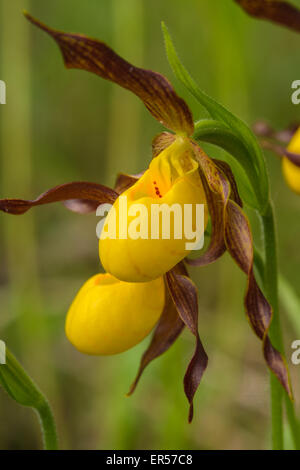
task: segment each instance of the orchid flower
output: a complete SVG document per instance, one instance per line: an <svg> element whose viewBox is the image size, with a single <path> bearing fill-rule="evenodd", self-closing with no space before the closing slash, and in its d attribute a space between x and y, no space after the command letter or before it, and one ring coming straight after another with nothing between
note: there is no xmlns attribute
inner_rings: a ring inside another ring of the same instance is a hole
<svg viewBox="0 0 300 470"><path fill-rule="evenodd" d="M202 267L215 261L227 251L246 276L245 310L252 329L261 342L266 363L290 396L292 395L287 366L281 354L271 343L268 333L272 318L272 309L255 279L253 266L254 254L251 231L231 168L226 162L210 158L199 146L194 136L195 129L192 114L186 102L178 96L170 82L161 74L136 67L124 60L101 41L79 34L70 34L53 29L26 14L29 20L52 37L60 47L66 67L79 69L94 73L127 89L139 97L154 118L169 130L163 132L153 139L153 157L148 169L140 176L119 174L114 190L96 183L76 182L55 187L33 200L5 199L0 201L0 210L12 214L22 214L35 206L61 201L70 210L81 213L93 212L101 203L111 203L117 211L121 195L127 194L129 204L142 201L146 206L160 202L171 204L202 203L205 207L205 227L209 216L211 223L211 239L207 250L195 260L187 258L189 251L185 249L184 240L169 239L165 240L99 239L100 258L107 273L92 276L80 290L71 306L67 317L66 330L68 338L80 351L90 354L112 354L121 352L137 344L155 327L151 342L142 359L138 373L129 393L133 392L146 366L170 347L186 326L195 337L195 352L188 366L184 379L184 390L190 405L189 420L193 418L193 399L207 365L208 359L198 333L198 313L197 288L187 274L186 264ZM110 212L105 223L109 224Z"/></svg>

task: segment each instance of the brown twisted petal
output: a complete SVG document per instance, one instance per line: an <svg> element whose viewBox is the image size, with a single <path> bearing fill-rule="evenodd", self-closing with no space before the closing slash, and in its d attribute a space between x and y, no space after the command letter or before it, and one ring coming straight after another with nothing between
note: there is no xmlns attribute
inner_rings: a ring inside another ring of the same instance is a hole
<svg viewBox="0 0 300 470"><path fill-rule="evenodd" d="M113 204L119 195L114 190L96 183L82 182L73 182L57 186L47 191L34 200L10 199L4 199L0 200L0 210L7 213L18 215L25 213L32 207L57 202L63 202L67 208L75 212L84 213L95 211L98 206L103 203L108 203Z"/></svg>
<svg viewBox="0 0 300 470"><path fill-rule="evenodd" d="M248 220L240 207L233 201L229 199L226 209L225 234L225 238L227 249L233 258L239 266L248 277L248 284L245 299L245 303L246 313L253 329L258 338L262 340L264 356L268 366L277 377L291 398L292 398L292 393L287 366L282 356L272 345L268 336L268 331L272 318L272 308L261 291L255 279L253 271L253 245L251 232Z"/></svg>
<svg viewBox="0 0 300 470"><path fill-rule="evenodd" d="M182 320L196 338L196 348L193 356L188 366L184 379L184 389L190 405L189 414L189 422L191 422L193 417L193 399L207 365L208 361L208 358L201 342L198 331L198 311L197 288L189 278L180 274L177 274L172 270L166 274L167 284L173 301Z"/></svg>
<svg viewBox="0 0 300 470"><path fill-rule="evenodd" d="M200 148L195 146L195 154L202 170L202 178L206 191L208 202L213 207L212 218L213 228L220 231L219 235L213 232L211 244L207 252L212 255L212 259L206 252L200 260L194 260L193 264L200 264L210 259L214 260L214 255L221 253L225 237L226 248L242 270L248 275L248 285L245 300L246 312L253 330L263 343L263 351L265 359L269 367L276 375L290 396L292 395L287 366L282 356L272 345L268 336L268 331L272 317L272 310L256 282L253 272L253 248L251 230L247 219L238 203L239 201L239 196L235 194L235 189L231 191L231 197L238 199L235 201L229 198L230 188L229 184L222 171L214 167L214 162L208 161L209 159ZM231 177L223 164L221 169L225 171L231 181ZM218 212L218 206L223 208ZM218 228L215 223L220 223ZM222 221L218 220L223 217Z"/></svg>
<svg viewBox="0 0 300 470"><path fill-rule="evenodd" d="M175 135L168 132L163 132L158 135L153 139L152 144L152 156L153 158L157 156L175 141L176 137Z"/></svg>
<svg viewBox="0 0 300 470"><path fill-rule="evenodd" d="M224 239L224 202L220 195L211 191L209 187L206 179L201 171L200 173L203 186L205 191L209 214L210 214L212 230L210 243L206 251L199 258L186 258L185 260L189 265L196 266L205 266L214 262L222 256L226 250Z"/></svg>
<svg viewBox="0 0 300 470"><path fill-rule="evenodd" d="M168 128L176 132L184 132L191 136L194 128L192 116L190 111L185 101L178 96L170 83L165 77L158 73L140 68L134 66L123 59L104 43L95 39L90 38L80 34L72 34L66 33L50 28L33 17L26 13L28 20L49 34L58 44L62 53L66 68L75 68L85 70L96 74L105 79L116 83L122 87L129 90L135 94L142 100L149 111L157 120Z"/></svg>
<svg viewBox="0 0 300 470"><path fill-rule="evenodd" d="M178 315L177 311L172 300L169 295L167 295L166 304L159 322L154 332L150 345L143 355L137 375L127 395L130 395L134 392L137 385L144 370L148 364L168 350L178 337L183 329L184 328L184 324Z"/></svg>
<svg viewBox="0 0 300 470"><path fill-rule="evenodd" d="M203 173L206 179L209 186L210 190L220 195L224 201L228 200L230 193L231 189L229 184L226 178L221 170L217 166L214 162L197 144L193 143L193 146L195 157L199 164L199 166Z"/></svg>
<svg viewBox="0 0 300 470"><path fill-rule="evenodd" d="M234 200L240 207L243 207L243 203L240 197L235 179L231 169L228 163L221 160L213 159L213 160L216 165L223 173L226 177L230 185L231 192L230 193L230 199Z"/></svg>
<svg viewBox="0 0 300 470"><path fill-rule="evenodd" d="M167 289L166 296L166 303L160 320L155 330L150 344L142 357L137 375L128 393L129 396L134 392L137 385L144 370L148 364L168 350L178 337L184 328L184 324L177 312L177 310ZM187 275L186 268L182 262L173 268L176 273Z"/></svg>
<svg viewBox="0 0 300 470"><path fill-rule="evenodd" d="M96 211L99 204L97 201L93 201L85 199L69 199L71 200L62 201L62 203L66 208L72 212L82 214L88 214Z"/></svg>
<svg viewBox="0 0 300 470"><path fill-rule="evenodd" d="M294 30L300 32L300 10L291 4L285 1L275 0L235 0L246 12L252 16L263 19L269 20Z"/></svg>
<svg viewBox="0 0 300 470"><path fill-rule="evenodd" d="M200 266L204 266L212 263L222 256L226 250L226 247L224 239L224 233L225 229L224 225L225 215L225 208L228 201L231 189L229 184L222 170L218 168L215 162L206 155L198 145L194 145L195 155L200 167L200 174L205 192L212 226L212 231L210 245L204 254L197 258L193 259L186 259L186 261L189 265Z"/></svg>

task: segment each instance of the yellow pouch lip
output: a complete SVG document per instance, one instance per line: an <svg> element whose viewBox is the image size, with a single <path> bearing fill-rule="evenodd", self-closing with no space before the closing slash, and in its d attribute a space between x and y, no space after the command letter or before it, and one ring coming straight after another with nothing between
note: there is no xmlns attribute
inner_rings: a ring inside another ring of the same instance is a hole
<svg viewBox="0 0 300 470"><path fill-rule="evenodd" d="M152 224L152 206L166 205L170 207L174 205L180 205L183 210L185 205L204 204L205 227L208 219L208 210L205 192L202 184L197 161L193 158L194 154L192 144L181 137L180 139L168 147L152 160L149 168L137 182L121 194L114 205L116 221L119 220L119 211L128 210L135 204L146 205L148 217L148 232ZM189 253L184 248L187 240L174 240L171 232L170 240L164 240L159 237L152 240L148 238L144 240L140 239L128 240L117 235L119 228L117 223L115 239L100 238L99 245L99 254L101 262L104 268L123 281L132 282L146 282L157 278L169 270ZM161 186L162 181L166 190L158 196L155 192L155 185ZM128 214L126 228L136 216ZM147 255L151 251L154 256ZM128 200L122 202L123 197Z"/></svg>
<svg viewBox="0 0 300 470"><path fill-rule="evenodd" d="M127 196L128 202L134 202L146 198L152 199L156 203L159 201L163 202L164 199L167 195L174 187L178 182L184 179L190 179L190 183L193 184L194 177L198 171L199 167L198 163L192 158L192 150L191 146L181 139L180 142L176 141L152 160L148 169L138 181L131 187L124 192L121 196ZM193 167L185 172L180 162L180 156L190 150L189 164ZM155 188L165 184L159 180L165 175L166 175L168 189L159 198L155 193ZM165 165L165 171L154 168L160 164ZM178 175L173 180L172 172Z"/></svg>
<svg viewBox="0 0 300 470"><path fill-rule="evenodd" d="M77 350L87 355L112 355L121 353L133 347L144 339L152 330L162 314L165 302L165 286L163 277L148 282L140 283L120 281L109 273L99 273L88 279L79 290L69 308L65 324L65 332L68 339Z"/></svg>

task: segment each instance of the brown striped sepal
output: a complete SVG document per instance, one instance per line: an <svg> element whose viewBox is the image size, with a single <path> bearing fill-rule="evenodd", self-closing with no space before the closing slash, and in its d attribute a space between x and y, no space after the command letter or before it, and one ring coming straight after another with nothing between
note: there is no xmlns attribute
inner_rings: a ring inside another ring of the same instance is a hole
<svg viewBox="0 0 300 470"><path fill-rule="evenodd" d="M34 200L12 199L4 199L0 200L0 210L7 213L17 215L23 214L33 207L56 202L63 202L66 207L71 211L83 214L96 211L97 207L101 204L106 203L113 204L119 195L113 190L97 183L81 182L73 182L57 186L43 193Z"/></svg>
<svg viewBox="0 0 300 470"><path fill-rule="evenodd" d="M194 126L191 111L183 99L178 96L170 82L162 74L136 67L122 58L103 42L93 39L81 34L75 34L67 33L53 29L44 24L27 13L25 15L29 21L50 35L57 43L62 53L65 65L68 68L80 69L94 73L103 78L113 82L124 88L129 90L140 98L154 118L168 128L176 132L183 132L189 135L193 134Z"/></svg>
<svg viewBox="0 0 300 470"><path fill-rule="evenodd" d="M294 30L300 33L300 11L297 7L286 1L274 0L233 0L237 3L250 15L254 17L271 21Z"/></svg>

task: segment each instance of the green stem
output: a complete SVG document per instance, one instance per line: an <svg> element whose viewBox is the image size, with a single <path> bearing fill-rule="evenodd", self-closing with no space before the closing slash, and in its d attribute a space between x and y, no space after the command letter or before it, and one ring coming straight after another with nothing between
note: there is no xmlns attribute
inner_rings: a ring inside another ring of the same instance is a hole
<svg viewBox="0 0 300 470"><path fill-rule="evenodd" d="M276 247L276 232L273 207L270 202L266 212L261 218L263 226L265 254L264 279L264 284L267 296L273 309L273 318L269 332L270 339L275 347L284 355L284 351L279 314L278 287L277 245ZM271 397L272 431L272 441L274 450L283 449L283 396L285 396L285 401L287 409L287 415L293 436L295 447L298 447L299 441L299 435L297 422L295 416L293 404L277 379L272 372L270 377Z"/></svg>
<svg viewBox="0 0 300 470"><path fill-rule="evenodd" d="M37 409L40 419L43 432L44 444L44 450L58 450L58 441L55 422L49 403L45 400L42 404L42 406Z"/></svg>
<svg viewBox="0 0 300 470"><path fill-rule="evenodd" d="M299 423L296 417L293 403L285 393L285 403L287 415L287 417L291 432L295 449L300 451L300 428Z"/></svg>
<svg viewBox="0 0 300 470"><path fill-rule="evenodd" d="M277 254L276 241L275 226L273 208L270 202L265 215L262 216L262 220L264 236L265 258L264 283L268 299L273 309L273 320L269 332L270 338L273 344L277 349L282 350L282 340L278 310L278 290L277 267ZM283 408L282 404L283 392L282 387L273 373L270 373L271 403L272 429L272 444L274 450L278 450L283 449Z"/></svg>
<svg viewBox="0 0 300 470"><path fill-rule="evenodd" d="M47 450L54 450L58 448L58 442L55 423L50 406L46 398L39 388L25 370L21 364L7 347L5 350L5 363L0 365L0 384L12 399L19 404L34 409L40 417L41 427L44 439L44 448Z"/></svg>

